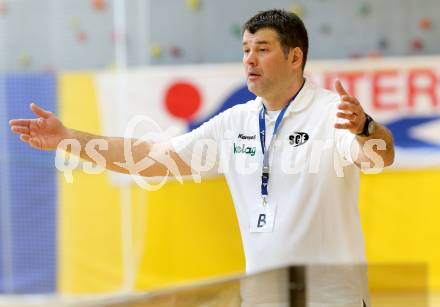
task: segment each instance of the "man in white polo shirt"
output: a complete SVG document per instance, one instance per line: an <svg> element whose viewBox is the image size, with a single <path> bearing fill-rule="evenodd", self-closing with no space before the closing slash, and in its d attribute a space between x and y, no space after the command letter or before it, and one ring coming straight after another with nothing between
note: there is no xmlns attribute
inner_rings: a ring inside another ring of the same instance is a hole
<svg viewBox="0 0 440 307"><path fill-rule="evenodd" d="M231 108L213 118L195 130L164 143L142 143L132 147L133 161L138 161L149 155L157 161L170 161L155 164L139 172L144 176L165 176L169 167L175 166L181 175L208 173L225 173L235 205L245 252L247 273L256 272L291 264L350 264L344 267L318 266L308 269L309 306L332 306L345 307L369 305L365 272L354 264L364 264L364 245L358 210L359 168L364 165L379 168L392 164L394 157L393 141L389 131L366 114L357 99L347 94L340 82L335 83L337 94L318 87L302 76L308 53L308 37L303 23L295 14L280 10L272 10L259 13L246 22L243 28L243 61L249 90L258 96L255 100ZM66 128L53 114L33 104L31 108L40 119L10 120L11 129L32 146L41 149L55 149L63 139L74 139L81 144L81 158L96 161L84 150L87 143L94 139L103 138L108 142L108 150L99 152L106 158L108 169L126 173L127 169L116 163L124 160L124 139L98 136ZM250 281L242 287L243 305L250 306L265 303L269 306L284 302L280 296L267 294L268 284ZM267 282L276 282L282 274L269 275Z"/></svg>

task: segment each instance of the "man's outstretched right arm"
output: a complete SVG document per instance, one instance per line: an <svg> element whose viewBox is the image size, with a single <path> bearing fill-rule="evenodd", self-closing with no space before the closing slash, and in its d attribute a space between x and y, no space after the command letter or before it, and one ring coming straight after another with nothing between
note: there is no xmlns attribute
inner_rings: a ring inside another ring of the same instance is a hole
<svg viewBox="0 0 440 307"><path fill-rule="evenodd" d="M129 144L133 164L137 163L147 157L153 157L148 161L163 161L163 163L148 163L148 167L141 170L138 173L143 176L165 176L169 170L174 174L187 175L191 174L191 169L174 151L170 143L149 143L145 141L138 142L135 138L127 140L121 137L107 137L95 135L67 128L62 123L53 113L43 109L35 104L31 104L31 111L39 117L32 119L14 119L9 122L12 132L19 134L22 141L26 142L31 146L43 150L55 150L63 141L67 143L72 140L79 145L79 150L75 151L69 146L67 151L78 154L81 158L93 162L97 161L90 153L96 150L105 160L107 169L123 173L130 173L127 168L118 164L126 162L126 157L123 149ZM91 151L86 149L88 144L93 144L95 139L105 143L107 148L103 150L95 149Z"/></svg>

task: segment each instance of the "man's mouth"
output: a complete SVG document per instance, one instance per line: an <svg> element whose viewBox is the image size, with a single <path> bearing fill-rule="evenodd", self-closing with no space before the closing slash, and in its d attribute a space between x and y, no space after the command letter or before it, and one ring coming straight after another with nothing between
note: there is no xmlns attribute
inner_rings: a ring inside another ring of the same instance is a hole
<svg viewBox="0 0 440 307"><path fill-rule="evenodd" d="M249 72L248 75L248 79L250 80L254 80L259 78L260 76L261 78L261 74L256 73L252 72Z"/></svg>

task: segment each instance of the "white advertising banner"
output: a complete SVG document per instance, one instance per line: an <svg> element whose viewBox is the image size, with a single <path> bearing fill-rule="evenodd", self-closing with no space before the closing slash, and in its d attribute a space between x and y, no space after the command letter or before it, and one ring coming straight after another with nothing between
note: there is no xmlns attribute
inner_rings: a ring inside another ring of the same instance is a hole
<svg viewBox="0 0 440 307"><path fill-rule="evenodd" d="M393 168L411 168L440 167L440 57L427 57L415 58L400 58L333 61L308 61L305 75L316 83L326 88L333 89L335 80L340 79L350 93L358 98L366 111L376 120L386 125L393 133L396 146L396 160ZM189 131L220 112L236 104L243 103L254 97L246 88L244 70L240 64L220 64L213 65L145 67L120 73L112 72L104 72L96 74L96 84L104 132L108 135L123 135L128 122L135 117L140 115L153 119L151 123L144 119L142 129L155 129L154 132L165 131L164 137ZM134 134L145 135L145 131L138 131Z"/></svg>

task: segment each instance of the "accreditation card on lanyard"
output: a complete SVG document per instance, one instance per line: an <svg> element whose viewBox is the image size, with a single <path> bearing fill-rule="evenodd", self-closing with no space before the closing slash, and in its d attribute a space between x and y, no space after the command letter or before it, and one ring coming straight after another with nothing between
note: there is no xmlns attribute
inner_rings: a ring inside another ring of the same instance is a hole
<svg viewBox="0 0 440 307"><path fill-rule="evenodd" d="M305 79L300 88L285 107L280 112L276 120L271 140L267 149L266 148L266 130L265 117L266 109L264 103L259 115L259 120L260 140L263 157L263 163L261 181L261 193L262 199L261 203L252 210L250 222L250 232L272 232L274 227L276 212L276 204L273 200L269 201L268 196L268 186L270 174L269 157L270 150L276 138L279 129L283 120L284 115L288 107L294 100L304 85Z"/></svg>

